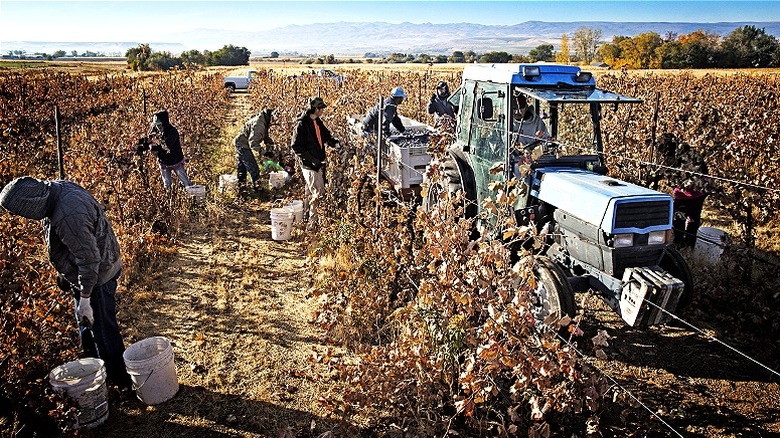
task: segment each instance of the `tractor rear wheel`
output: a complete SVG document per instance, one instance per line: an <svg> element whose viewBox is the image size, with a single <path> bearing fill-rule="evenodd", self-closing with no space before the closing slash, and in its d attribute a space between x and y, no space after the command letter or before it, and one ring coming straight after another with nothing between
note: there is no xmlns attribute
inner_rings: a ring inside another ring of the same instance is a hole
<svg viewBox="0 0 780 438"><path fill-rule="evenodd" d="M678 249L672 246L668 246L660 262L659 266L670 274L684 283L684 290L678 302L677 309L685 308L693 300L694 288L693 277L689 267L686 261Z"/></svg>
<svg viewBox="0 0 780 438"><path fill-rule="evenodd" d="M549 324L552 320L557 321L566 316L573 317L576 311L574 292L564 271L554 262L546 256L526 256L519 263L532 265L532 270L536 280L536 286L531 295L534 306L532 313L539 324Z"/></svg>

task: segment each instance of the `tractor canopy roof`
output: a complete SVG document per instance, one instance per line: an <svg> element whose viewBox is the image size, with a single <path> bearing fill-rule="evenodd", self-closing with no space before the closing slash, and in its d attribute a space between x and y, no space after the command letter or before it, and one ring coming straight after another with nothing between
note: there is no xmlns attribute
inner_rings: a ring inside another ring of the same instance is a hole
<svg viewBox="0 0 780 438"><path fill-rule="evenodd" d="M580 67L567 65L543 63L539 64L478 64L465 67L463 75L463 81L469 80L502 84L512 84L515 89L542 101L564 103L642 103L641 99L634 98L596 88L595 80L591 73L581 71Z"/></svg>
<svg viewBox="0 0 780 438"><path fill-rule="evenodd" d="M547 102L566 103L642 103L641 99L630 97L616 93L594 88L582 89L535 89L523 87L518 87L514 90L519 91L536 99Z"/></svg>
<svg viewBox="0 0 780 438"><path fill-rule="evenodd" d="M579 67L566 65L541 63L539 64L482 64L470 65L464 68L463 79L467 80L488 81L496 83L502 83L533 87L558 87L563 86L579 88L595 88L595 81L590 73L581 71Z"/></svg>

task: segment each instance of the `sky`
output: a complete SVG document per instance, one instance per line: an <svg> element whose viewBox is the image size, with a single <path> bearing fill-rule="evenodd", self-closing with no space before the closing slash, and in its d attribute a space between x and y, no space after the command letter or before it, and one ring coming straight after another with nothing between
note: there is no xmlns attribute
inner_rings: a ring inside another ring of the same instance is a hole
<svg viewBox="0 0 780 438"><path fill-rule="evenodd" d="M167 36L198 29L223 29L237 31L258 31L293 25L336 22L445 23L465 22L489 25L510 25L532 20L553 22L592 21L644 22L651 21L680 22L711 22L780 21L780 1L684 1L666 0L644 1L625 0L621 1L543 1L537 0L467 1L246 1L15 1L0 0L0 45L5 41L106 41L165 41Z"/></svg>

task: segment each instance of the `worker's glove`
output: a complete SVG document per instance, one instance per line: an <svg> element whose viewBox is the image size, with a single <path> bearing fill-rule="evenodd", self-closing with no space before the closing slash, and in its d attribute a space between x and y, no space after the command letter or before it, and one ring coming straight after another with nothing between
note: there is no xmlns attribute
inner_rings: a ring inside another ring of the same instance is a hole
<svg viewBox="0 0 780 438"><path fill-rule="evenodd" d="M77 315L79 322L83 321L85 318L92 326L94 319L93 310L90 303L90 298L86 297L81 297L78 306L77 311Z"/></svg>

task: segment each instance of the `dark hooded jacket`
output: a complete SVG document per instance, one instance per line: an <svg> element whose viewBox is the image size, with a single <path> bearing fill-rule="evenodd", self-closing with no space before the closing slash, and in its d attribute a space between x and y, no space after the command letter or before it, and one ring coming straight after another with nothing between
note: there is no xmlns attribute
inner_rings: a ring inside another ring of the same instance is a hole
<svg viewBox="0 0 780 438"><path fill-rule="evenodd" d="M310 116L314 110L310 109L301 114L297 120L291 143L291 147L297 156L300 157L302 168L319 172L326 159L324 144L334 146L334 140L330 132L325 126L323 122L320 118L312 119ZM319 128L322 141L322 146L318 142L314 125L316 123Z"/></svg>
<svg viewBox="0 0 780 438"><path fill-rule="evenodd" d="M49 258L55 269L71 283L79 287L82 297L90 297L94 287L106 283L118 274L122 266L118 242L102 207L91 194L77 184L65 180L43 181L29 177L21 177L8 184L0 194L0 205L11 213L30 219L42 220L49 254Z"/></svg>
<svg viewBox="0 0 780 438"><path fill-rule="evenodd" d="M156 152L160 163L166 166L173 166L182 162L184 157L180 141L180 137L177 129L170 123L168 113L165 109L154 114L154 117L162 123L161 130L153 125L150 133L150 137L159 136L164 143L165 147L160 144L153 144L150 149Z"/></svg>
<svg viewBox="0 0 780 438"><path fill-rule="evenodd" d="M391 123L399 132L404 132L405 128L400 118L397 113L397 105L393 97L387 97L383 103L384 108L383 123L383 133L389 135L391 131L389 127ZM376 132L379 118L380 105L378 103L367 113L362 123L363 131Z"/></svg>

